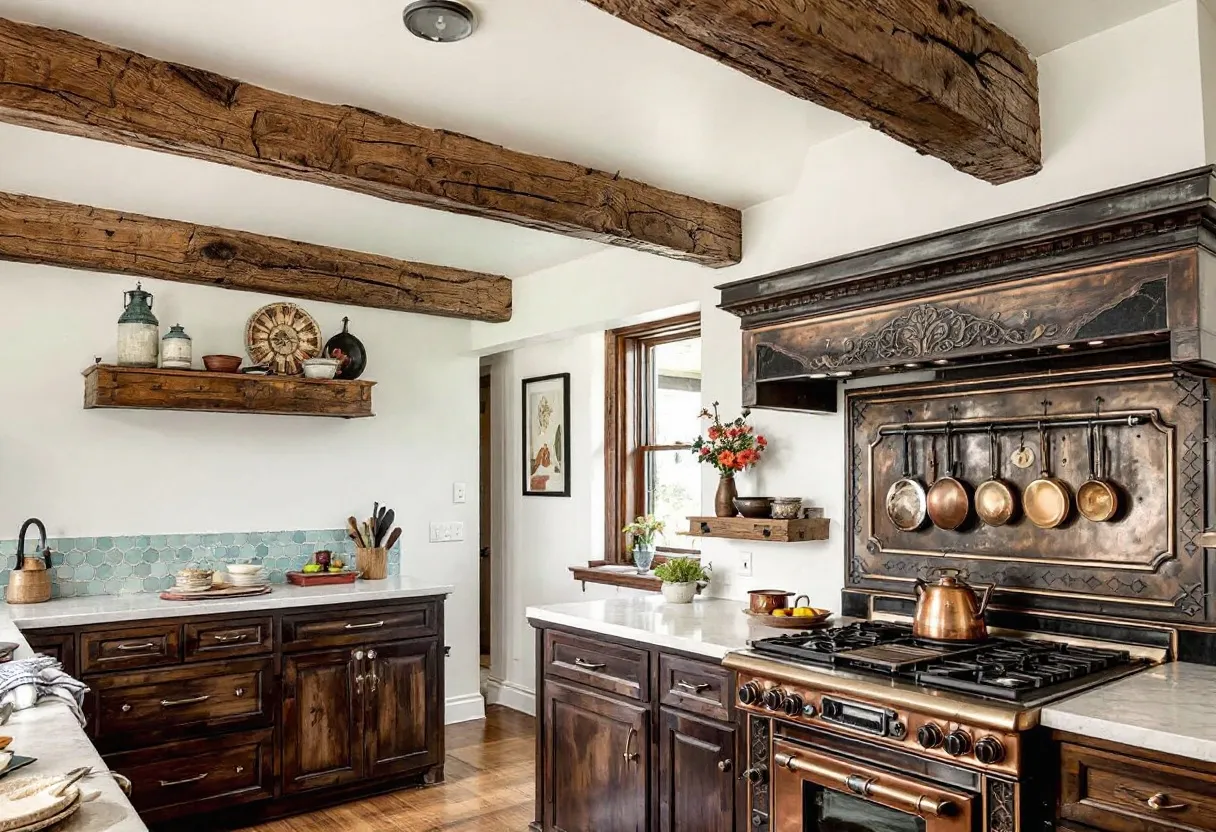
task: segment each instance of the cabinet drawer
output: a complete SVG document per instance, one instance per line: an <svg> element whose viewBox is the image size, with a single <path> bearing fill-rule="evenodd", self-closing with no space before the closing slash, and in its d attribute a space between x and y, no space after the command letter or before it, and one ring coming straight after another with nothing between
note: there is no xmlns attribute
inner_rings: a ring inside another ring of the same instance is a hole
<svg viewBox="0 0 1216 832"><path fill-rule="evenodd" d="M223 658L234 656L253 655L272 652L274 646L272 618L263 618L214 622L194 622L185 624L184 652L187 661L197 661Z"/></svg>
<svg viewBox="0 0 1216 832"><path fill-rule="evenodd" d="M579 682L588 686L641 701L649 701L649 654L646 650L598 641L562 632L547 630L545 637L545 674Z"/></svg>
<svg viewBox="0 0 1216 832"><path fill-rule="evenodd" d="M32 650L36 653L52 657L61 662L65 672L74 675L79 673L75 666L75 634L70 632L51 632L34 630L23 633Z"/></svg>
<svg viewBox="0 0 1216 832"><path fill-rule="evenodd" d="M180 624L164 622L157 624L110 629L100 632L86 632L81 635L81 669L83 673L158 666L179 663L181 659Z"/></svg>
<svg viewBox="0 0 1216 832"><path fill-rule="evenodd" d="M212 738L175 743L105 757L106 764L113 770L128 777L132 783L131 801L145 821L155 821L179 815L190 815L273 796L273 752L272 731L268 730L227 735Z"/></svg>
<svg viewBox="0 0 1216 832"><path fill-rule="evenodd" d="M94 690L91 700L93 735L104 745L129 747L148 737L158 740L179 738L219 728L256 727L269 724L274 713L269 697L273 671L270 658L190 666L176 669L109 675L92 680Z"/></svg>
<svg viewBox="0 0 1216 832"><path fill-rule="evenodd" d="M1065 818L1114 832L1192 832L1196 830L1216 828L1216 776L1162 762L1066 743L1061 746L1063 774L1061 815Z"/></svg>
<svg viewBox="0 0 1216 832"><path fill-rule="evenodd" d="M375 641L406 639L436 635L439 631L438 608L434 603L424 603L398 606L369 611L365 609L353 610L349 609L295 616L286 616L283 620L283 646L293 649L360 644Z"/></svg>
<svg viewBox="0 0 1216 832"><path fill-rule="evenodd" d="M660 701L664 705L680 709L724 722L730 721L734 698L733 673L725 668L707 663L668 655L661 655L659 659L660 666L659 679Z"/></svg>

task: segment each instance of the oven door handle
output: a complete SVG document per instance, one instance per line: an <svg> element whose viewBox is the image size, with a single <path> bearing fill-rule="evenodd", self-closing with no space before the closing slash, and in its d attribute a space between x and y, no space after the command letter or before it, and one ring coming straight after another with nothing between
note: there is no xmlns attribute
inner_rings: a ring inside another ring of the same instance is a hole
<svg viewBox="0 0 1216 832"><path fill-rule="evenodd" d="M894 808L899 808L918 815L930 815L936 817L950 816L955 810L955 805L950 800L940 800L927 795L904 790L881 782L876 778L803 759L788 753L776 753L773 758L775 765L797 773L809 774L826 782L839 784L841 790L867 798L876 798Z"/></svg>

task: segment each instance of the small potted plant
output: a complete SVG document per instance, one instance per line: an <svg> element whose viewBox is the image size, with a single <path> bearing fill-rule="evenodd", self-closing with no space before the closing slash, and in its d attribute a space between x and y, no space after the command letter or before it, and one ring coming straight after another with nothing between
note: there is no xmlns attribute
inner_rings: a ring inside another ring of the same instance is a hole
<svg viewBox="0 0 1216 832"><path fill-rule="evenodd" d="M704 437L699 436L691 447L698 462L713 466L721 476L715 497L715 514L719 517L734 517L738 513L733 501L738 495L734 476L738 473L757 464L769 444L764 436L756 434L753 426L746 421L751 411L745 408L740 416L729 422L722 422L718 409L718 402L714 402L712 414L708 409L701 410L700 417L712 421Z"/></svg>
<svg viewBox="0 0 1216 832"><path fill-rule="evenodd" d="M647 572L651 567L656 553L655 542L656 537L664 532L665 524L662 520L658 520L654 515L639 516L631 523L625 526L622 532L632 537L632 550L634 562L640 574Z"/></svg>
<svg viewBox="0 0 1216 832"><path fill-rule="evenodd" d="M709 579L709 569L695 559L684 557L676 557L668 560L655 569L655 576L662 580L662 592L666 602L684 604L691 603L696 593L698 584Z"/></svg>

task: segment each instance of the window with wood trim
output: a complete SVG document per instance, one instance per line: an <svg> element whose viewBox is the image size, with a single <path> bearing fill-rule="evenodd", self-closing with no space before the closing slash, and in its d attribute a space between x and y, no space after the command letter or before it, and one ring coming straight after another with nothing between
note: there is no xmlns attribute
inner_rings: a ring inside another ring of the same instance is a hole
<svg viewBox="0 0 1216 832"><path fill-rule="evenodd" d="M700 430L701 390L701 349L699 313L611 331L606 334L606 438L605 445L606 491L605 559L612 564L632 561L621 527L640 514L655 514L666 522L666 534L658 541L660 553L697 555L695 539L678 535L687 529L687 516L701 514L701 473L690 447Z"/></svg>

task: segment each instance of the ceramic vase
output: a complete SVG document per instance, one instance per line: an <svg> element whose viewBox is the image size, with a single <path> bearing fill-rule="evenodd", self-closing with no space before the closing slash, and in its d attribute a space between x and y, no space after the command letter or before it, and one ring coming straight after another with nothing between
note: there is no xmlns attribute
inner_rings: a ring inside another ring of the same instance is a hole
<svg viewBox="0 0 1216 832"><path fill-rule="evenodd" d="M734 476L723 476L720 480L715 497L714 505L716 517L736 517L737 511L734 505L734 501L738 494Z"/></svg>
<svg viewBox="0 0 1216 832"><path fill-rule="evenodd" d="M633 550L633 557L634 563L640 575L649 571L653 563L656 553L656 549L653 544L643 545L639 544L635 544Z"/></svg>
<svg viewBox="0 0 1216 832"><path fill-rule="evenodd" d="M161 344L161 367L171 369L192 369L192 341L181 325L177 324L171 327L170 331L163 337Z"/></svg>
<svg viewBox="0 0 1216 832"><path fill-rule="evenodd" d="M691 603L696 593L697 586L697 582L672 583L663 582L661 589L664 598L668 603L679 604L687 604Z"/></svg>
<svg viewBox="0 0 1216 832"><path fill-rule="evenodd" d="M117 364L121 366L153 368L157 367L160 343L159 322L152 312L153 296L142 290L142 285L137 283L137 289L124 294L124 312L118 321Z"/></svg>

